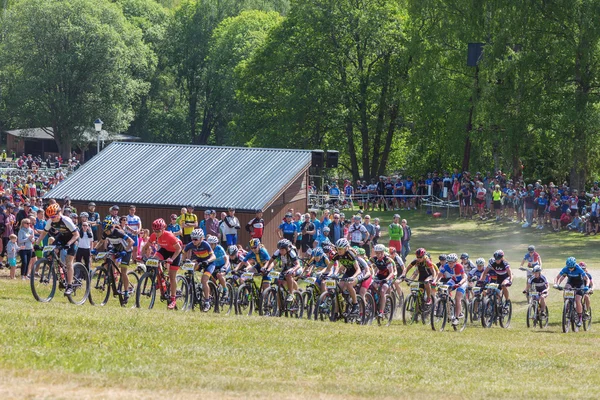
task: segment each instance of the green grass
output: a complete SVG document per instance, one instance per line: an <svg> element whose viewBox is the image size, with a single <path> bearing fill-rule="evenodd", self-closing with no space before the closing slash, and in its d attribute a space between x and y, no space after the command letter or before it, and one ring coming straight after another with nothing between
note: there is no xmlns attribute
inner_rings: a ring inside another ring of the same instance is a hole
<svg viewBox="0 0 600 400"><path fill-rule="evenodd" d="M197 312L167 312L165 304L159 303L154 310L120 309L113 298L106 307L74 306L58 296L49 304L36 303L24 282L1 279L0 308L2 332L0 336L0 392L11 397L103 397L222 398L231 397L276 398L319 397L328 398L369 397L420 398L434 396L438 398L559 398L594 397L600 385L597 370L600 366L599 325L594 325L591 332L562 334L559 323L562 303L560 293L552 290L550 298L550 326L543 330L528 330L525 325L526 303L520 292L524 280L518 280L512 290L514 309L512 327L485 329L470 324L464 332L433 332L428 325L403 326L399 320L389 327L357 326L301 320L216 315ZM438 220L412 212L404 213L414 231L413 247L424 245L434 253L467 251L475 256L489 255L498 247L503 247L513 264L519 259L528 243L535 243L551 266L557 268L564 252L574 251L578 257L590 259L596 240L565 235L539 235L521 232L517 227L486 224L473 234L474 223ZM592 295L592 308L600 311L600 303ZM596 316L593 324L600 324Z"/></svg>

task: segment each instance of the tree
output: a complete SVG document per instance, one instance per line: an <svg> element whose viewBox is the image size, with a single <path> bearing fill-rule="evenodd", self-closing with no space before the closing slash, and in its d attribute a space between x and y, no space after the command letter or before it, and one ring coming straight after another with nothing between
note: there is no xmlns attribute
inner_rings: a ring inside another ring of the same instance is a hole
<svg viewBox="0 0 600 400"><path fill-rule="evenodd" d="M104 121L106 130L124 131L133 117L132 105L139 97L147 92L149 84L135 77L149 66L150 50L142 41L142 32L127 21L119 7L106 1L88 0L23 0L11 7L4 22L6 30L5 40L0 44L0 68L3 72L3 83L8 109L19 124L30 127L50 127L62 155L66 157L70 154L72 144L81 140L84 129L91 127L94 120L100 116Z"/></svg>

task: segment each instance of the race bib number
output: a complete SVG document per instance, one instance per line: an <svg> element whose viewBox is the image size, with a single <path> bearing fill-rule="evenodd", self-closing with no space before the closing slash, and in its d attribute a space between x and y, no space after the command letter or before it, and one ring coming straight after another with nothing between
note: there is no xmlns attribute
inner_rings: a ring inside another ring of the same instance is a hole
<svg viewBox="0 0 600 400"><path fill-rule="evenodd" d="M105 258L106 258L106 257L108 253L106 252L100 252L102 253L98 253L95 257L96 260L101 260Z"/></svg>
<svg viewBox="0 0 600 400"><path fill-rule="evenodd" d="M325 283L326 288L329 289L335 289L336 287L336 281L334 280L326 280Z"/></svg>
<svg viewBox="0 0 600 400"><path fill-rule="evenodd" d="M146 262L146 266L149 267L158 267L159 263L159 260L157 259L148 259Z"/></svg>
<svg viewBox="0 0 600 400"><path fill-rule="evenodd" d="M500 284L494 283L489 283L487 286L488 289L497 289L499 285Z"/></svg>
<svg viewBox="0 0 600 400"><path fill-rule="evenodd" d="M194 271L195 267L195 264L193 262L183 263L182 269L188 271Z"/></svg>
<svg viewBox="0 0 600 400"><path fill-rule="evenodd" d="M309 284L314 284L316 282L316 278L312 277L309 277L305 279L305 282Z"/></svg>
<svg viewBox="0 0 600 400"><path fill-rule="evenodd" d="M278 272L272 271L269 273L269 277L270 277L274 279L278 278L280 274Z"/></svg>
<svg viewBox="0 0 600 400"><path fill-rule="evenodd" d="M250 272L245 272L247 273L243 273L242 276L243 279L252 279L254 275L254 274Z"/></svg>
<svg viewBox="0 0 600 400"><path fill-rule="evenodd" d="M411 292L412 291L418 291L419 289L419 282L412 282L410 285Z"/></svg>
<svg viewBox="0 0 600 400"><path fill-rule="evenodd" d="M573 290L564 290L564 298L567 299L571 299L575 298L575 291Z"/></svg>
<svg viewBox="0 0 600 400"><path fill-rule="evenodd" d="M53 251L56 247L57 246L49 245L48 246L44 246L43 251L45 253Z"/></svg>

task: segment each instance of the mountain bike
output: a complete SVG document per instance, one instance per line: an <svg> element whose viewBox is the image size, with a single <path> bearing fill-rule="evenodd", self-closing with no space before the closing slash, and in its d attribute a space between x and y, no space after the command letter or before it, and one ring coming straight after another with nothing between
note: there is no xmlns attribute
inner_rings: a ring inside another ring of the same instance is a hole
<svg viewBox="0 0 600 400"><path fill-rule="evenodd" d="M128 295L125 296L120 268L118 266L122 260L115 252L101 252L94 256L95 261L102 261L102 264L93 270L91 280L91 289L89 298L90 304L100 306L106 305L110 297L111 291L114 296L118 296L120 305L124 307L127 303L129 296L134 294L138 281L138 276L134 271L130 271L126 274L129 279L129 284L126 290Z"/></svg>
<svg viewBox="0 0 600 400"><path fill-rule="evenodd" d="M404 305L405 297L404 299L404 294L400 288L396 289L395 282L401 283L404 280L400 278L395 278L392 283L390 294L393 297L395 306L396 308L394 312L394 316L398 319L400 315L401 316Z"/></svg>
<svg viewBox="0 0 600 400"><path fill-rule="evenodd" d="M582 299L583 314L582 315L582 324L584 328L585 331L591 330L592 320L592 312L591 305L589 309L585 303L584 299ZM586 294L590 297L593 293L593 290L590 289Z"/></svg>
<svg viewBox="0 0 600 400"><path fill-rule="evenodd" d="M60 291L65 291L67 284L67 269L58 252L63 251L64 247L50 245L43 248L43 258L41 258L34 264L32 272L30 276L30 285L34 298L40 302L49 302L55 297L57 285ZM87 269L82 263L73 262L73 278L71 286L73 290L72 294L67 296L69 302L78 305L83 305L88 298L90 293L90 277Z"/></svg>
<svg viewBox="0 0 600 400"><path fill-rule="evenodd" d="M328 319L332 322L342 319L347 323L365 324L365 305L364 300L360 295L356 295L359 310L358 313L352 313L352 298L347 290L342 291L337 282L351 282L353 278L346 278L328 277L325 281L326 291L321 294L317 308L317 312L320 320Z"/></svg>
<svg viewBox="0 0 600 400"><path fill-rule="evenodd" d="M212 309L215 313L219 313L219 291L216 283L212 276L208 281L207 284L209 288L208 309L204 310L204 294L203 287L201 282L202 270L196 270L196 263L187 259L182 266L184 273L183 277L186 283L188 296L185 301L183 308L185 310L193 310L197 305L202 311L207 312ZM233 294L233 286L231 289ZM229 307L229 312L231 308Z"/></svg>
<svg viewBox="0 0 600 400"><path fill-rule="evenodd" d="M481 318L482 306L482 288L475 285L475 286L467 288L467 291L470 291L470 296L468 304L468 308L469 318L471 323L479 323ZM477 281L476 277L474 281Z"/></svg>
<svg viewBox="0 0 600 400"><path fill-rule="evenodd" d="M431 310L431 305L427 305L425 301L425 296L424 283L412 279L404 278L410 288L410 294L405 300L402 314L403 324L412 324L421 318L423 324L425 324L428 316Z"/></svg>
<svg viewBox="0 0 600 400"><path fill-rule="evenodd" d="M146 271L139 280L136 290L136 307L152 309L155 305L157 290L159 294L159 300L168 304L170 300L170 282L167 270L168 266L165 260L161 260L154 258L150 258L145 263ZM176 282L176 299L177 309L184 309L188 298L188 286L184 276L177 275Z"/></svg>
<svg viewBox="0 0 600 400"><path fill-rule="evenodd" d="M527 311L527 328L534 327L545 328L548 326L549 318L547 304L544 309L541 308L540 301L541 293L534 289L535 290L529 290L528 294L529 299L529 303Z"/></svg>
<svg viewBox="0 0 600 400"><path fill-rule="evenodd" d="M262 315L261 303L262 303L261 289L262 283L257 284L256 279L260 279L262 282L263 273L258 273L246 272L241 275L241 280L242 282L238 288L235 300L235 306L239 314L246 314L250 317L254 311L258 309L259 315ZM272 280L278 277L279 273L275 271L271 271L269 274Z"/></svg>
<svg viewBox="0 0 600 400"><path fill-rule="evenodd" d="M320 287L316 283L317 277L307 277L303 280L306 284L306 288L302 291L302 295L304 308L304 313L308 319L317 318L316 308L321 291Z"/></svg>
<svg viewBox="0 0 600 400"><path fill-rule="evenodd" d="M512 304L510 300L504 301L504 297L498 283L488 283L485 287L486 293L483 299L481 318L482 326L485 328L491 328L492 325L499 322L501 327L505 328L509 328L512 315Z"/></svg>
<svg viewBox="0 0 600 400"><path fill-rule="evenodd" d="M395 300L391 292L395 292L394 288L389 281L383 280L373 279L368 292L373 298L373 312L379 326L385 324L387 327L391 324L396 308ZM380 288L383 283L388 283L389 288L385 296L383 313L380 315L379 311L380 293Z"/></svg>
<svg viewBox="0 0 600 400"><path fill-rule="evenodd" d="M261 315L266 316L280 316L284 315L287 317L302 318L304 309L302 293L298 290L294 290L290 296L285 279L279 279L279 274L277 278L272 278L272 285L264 291L262 297L261 309L262 311Z"/></svg>
<svg viewBox="0 0 600 400"><path fill-rule="evenodd" d="M432 311L430 317L432 330L437 331L444 331L447 322L452 323L455 317L455 301L451 295L451 286L444 284L432 284L432 287L436 289L436 294L434 298ZM466 301L463 297L461 300L461 306L463 311L458 317L458 324L452 324L455 331L458 330L462 332L466 327L468 310Z"/></svg>
<svg viewBox="0 0 600 400"><path fill-rule="evenodd" d="M559 286L553 287L559 291L563 291L563 296L564 302L562 316L562 332L567 333L571 330L574 332L578 332L579 328L577 324L579 318L576 311L576 303L575 299L577 294L577 289L567 288ZM591 310L587 310L582 295L582 325L586 331L591 328ZM584 320L583 316L587 314L585 313L589 311L589 317Z"/></svg>

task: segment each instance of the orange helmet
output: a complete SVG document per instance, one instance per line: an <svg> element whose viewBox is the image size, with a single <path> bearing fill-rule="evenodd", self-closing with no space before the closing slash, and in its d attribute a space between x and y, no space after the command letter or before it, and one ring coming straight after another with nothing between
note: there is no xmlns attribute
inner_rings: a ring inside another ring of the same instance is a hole
<svg viewBox="0 0 600 400"><path fill-rule="evenodd" d="M56 202L55 204L49 205L47 209L46 210L46 216L49 218L58 215L61 209L59 205Z"/></svg>

